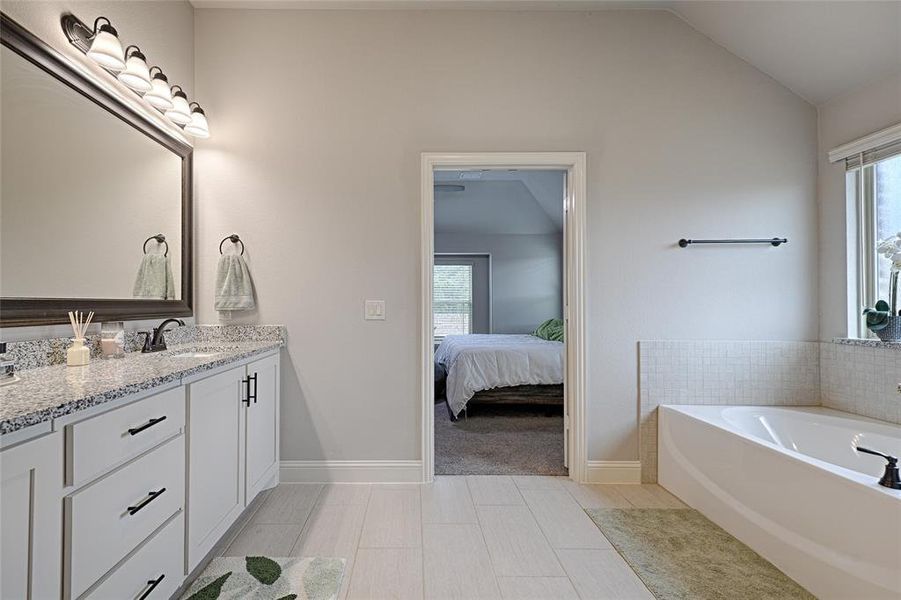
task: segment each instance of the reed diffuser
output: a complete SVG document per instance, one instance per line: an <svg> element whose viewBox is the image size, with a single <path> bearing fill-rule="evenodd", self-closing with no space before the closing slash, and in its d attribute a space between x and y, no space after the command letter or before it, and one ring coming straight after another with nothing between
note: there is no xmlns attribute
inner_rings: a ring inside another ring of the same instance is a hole
<svg viewBox="0 0 901 600"><path fill-rule="evenodd" d="M88 364L90 360L90 352L89 348L85 346L85 334L95 313L90 312L86 319L83 312L78 311L74 312L70 311L68 314L75 335L72 346L67 351L67 366L83 366Z"/></svg>

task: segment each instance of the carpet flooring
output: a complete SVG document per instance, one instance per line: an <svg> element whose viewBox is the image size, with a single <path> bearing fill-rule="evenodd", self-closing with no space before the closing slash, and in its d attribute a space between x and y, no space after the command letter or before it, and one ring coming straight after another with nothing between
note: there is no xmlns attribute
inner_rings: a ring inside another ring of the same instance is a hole
<svg viewBox="0 0 901 600"><path fill-rule="evenodd" d="M587 509L588 514L658 600L816 600L811 594L754 551L693 509Z"/></svg>
<svg viewBox="0 0 901 600"><path fill-rule="evenodd" d="M562 408L521 405L492 406L488 405L475 406L470 409L468 418L461 416L455 423L450 420L444 401L435 404L435 473L439 475L565 475L567 471L563 464L563 425Z"/></svg>

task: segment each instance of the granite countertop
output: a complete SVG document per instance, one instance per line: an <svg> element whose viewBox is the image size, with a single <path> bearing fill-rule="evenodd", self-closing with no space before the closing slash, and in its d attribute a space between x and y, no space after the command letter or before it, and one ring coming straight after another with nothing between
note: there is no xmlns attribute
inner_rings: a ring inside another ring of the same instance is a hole
<svg viewBox="0 0 901 600"><path fill-rule="evenodd" d="M81 367L68 367L64 365L47 366L20 371L18 382L0 386L0 435L14 432L39 423L45 422L171 382L279 348L284 344L280 338L262 341L243 341L217 340L171 345L167 351L148 354L130 352L122 359L92 359L89 365ZM179 352L198 350L219 353L212 356L200 357L175 357Z"/></svg>

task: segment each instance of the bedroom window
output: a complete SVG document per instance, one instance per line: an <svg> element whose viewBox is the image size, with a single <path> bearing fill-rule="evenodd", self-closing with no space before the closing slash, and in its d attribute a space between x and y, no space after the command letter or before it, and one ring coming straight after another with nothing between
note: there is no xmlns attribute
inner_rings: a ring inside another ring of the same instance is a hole
<svg viewBox="0 0 901 600"><path fill-rule="evenodd" d="M859 222L858 271L859 301L861 306L872 306L880 299L889 300L890 290L889 282L891 262L875 252L877 243L901 232L901 148L896 148L897 152L890 156L875 154L868 160L867 154L863 154L863 168L859 156L847 161L849 169L847 185L848 193L858 197L858 214ZM868 332L857 310L861 337L867 337Z"/></svg>
<svg viewBox="0 0 901 600"><path fill-rule="evenodd" d="M439 341L448 335L468 334L472 333L473 311L473 264L434 264L433 279L433 320L435 341Z"/></svg>

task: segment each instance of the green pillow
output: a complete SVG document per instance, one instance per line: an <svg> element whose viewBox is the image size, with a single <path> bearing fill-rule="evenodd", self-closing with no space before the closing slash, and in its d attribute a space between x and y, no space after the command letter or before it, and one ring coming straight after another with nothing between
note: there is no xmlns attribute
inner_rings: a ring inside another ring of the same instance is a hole
<svg viewBox="0 0 901 600"><path fill-rule="evenodd" d="M541 324L533 333L534 336L550 341L556 341L563 342L565 329L563 320L557 319L549 319Z"/></svg>

